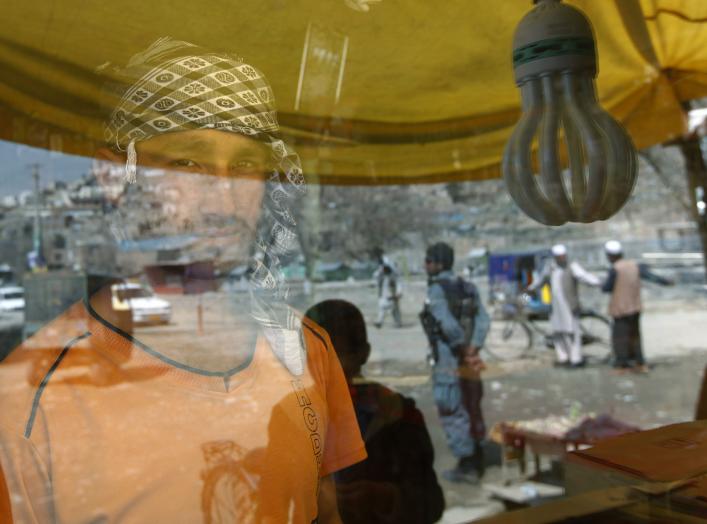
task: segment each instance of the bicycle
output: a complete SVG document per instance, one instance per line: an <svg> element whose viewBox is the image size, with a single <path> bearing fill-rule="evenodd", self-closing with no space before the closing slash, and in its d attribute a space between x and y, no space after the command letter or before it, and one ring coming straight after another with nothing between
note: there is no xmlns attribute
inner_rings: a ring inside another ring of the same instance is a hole
<svg viewBox="0 0 707 524"><path fill-rule="evenodd" d="M491 324L484 349L495 359L501 361L510 361L529 357L530 350L534 347L535 337L539 335L547 349L554 349L552 334L541 323L549 320L549 308L535 308L531 306L531 297L526 294L521 294L509 300L501 294L493 298L498 305L493 310ZM607 317L591 309L585 309L580 314L581 342L585 359L590 362L607 363L611 360L611 322Z"/></svg>

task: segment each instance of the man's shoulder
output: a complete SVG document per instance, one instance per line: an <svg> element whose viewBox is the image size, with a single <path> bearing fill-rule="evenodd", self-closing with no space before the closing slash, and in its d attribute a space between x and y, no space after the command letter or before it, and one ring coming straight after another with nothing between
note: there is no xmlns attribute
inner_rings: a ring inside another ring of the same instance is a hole
<svg viewBox="0 0 707 524"><path fill-rule="evenodd" d="M634 260L628 259L620 259L613 266L616 271L621 272L640 272L640 267L639 263Z"/></svg>
<svg viewBox="0 0 707 524"><path fill-rule="evenodd" d="M112 357L120 354L99 327L83 320L72 311L67 312L45 326L12 351L0 365L0 440L13 439L26 440L37 446L50 436L47 427L50 419L70 426L76 422L71 413L91 405L92 396L101 388L125 382L126 376L121 369L121 359ZM82 404L82 400L89 400L89 404Z"/></svg>
<svg viewBox="0 0 707 524"><path fill-rule="evenodd" d="M471 281L457 275L449 274L436 280L435 283L440 290L446 294L455 293L466 295L476 295L478 292L477 286Z"/></svg>
<svg viewBox="0 0 707 524"><path fill-rule="evenodd" d="M83 341L91 334L80 328L74 311L70 311L51 322L11 351L9 355L0 363L0 396L3 400L0 412L0 424L6 428L19 431L29 415L40 393L49 386L51 376L63 362L71 359L70 349L84 345Z"/></svg>
<svg viewBox="0 0 707 524"><path fill-rule="evenodd" d="M11 351L7 357L1 362L0 366L16 367L35 363L39 361L51 360L56 357L77 338L85 338L89 330L87 314L82 304L76 304L54 319L46 324Z"/></svg>
<svg viewBox="0 0 707 524"><path fill-rule="evenodd" d="M444 284L438 280L429 282L427 290L427 303L431 304L435 304L448 301L448 291Z"/></svg>
<svg viewBox="0 0 707 524"><path fill-rule="evenodd" d="M336 360L336 354L329 336L325 329L312 320L306 317L302 317L301 331L302 339L306 353L306 358L311 372L313 372L323 380L328 374L329 364L330 360Z"/></svg>
<svg viewBox="0 0 707 524"><path fill-rule="evenodd" d="M460 283L465 292L474 294L478 293L478 288L475 283L470 280L466 279L462 277L459 277Z"/></svg>
<svg viewBox="0 0 707 524"><path fill-rule="evenodd" d="M453 273L448 271L447 271L434 276L429 279L429 287L436 285L440 287L447 286L451 283L457 282L460 277Z"/></svg>
<svg viewBox="0 0 707 524"><path fill-rule="evenodd" d="M332 343L326 330L320 326L314 321L307 317L301 315L301 328L302 334L308 349L315 348L319 351L327 352L333 349Z"/></svg>

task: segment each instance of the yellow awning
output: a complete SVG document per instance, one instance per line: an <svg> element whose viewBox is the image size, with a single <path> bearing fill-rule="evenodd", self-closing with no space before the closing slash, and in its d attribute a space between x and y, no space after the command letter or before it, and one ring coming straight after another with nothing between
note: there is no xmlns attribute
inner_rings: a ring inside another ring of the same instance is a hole
<svg viewBox="0 0 707 524"><path fill-rule="evenodd" d="M329 183L402 183L485 179L499 176L499 163L505 143L519 115L519 94L514 84L510 57L513 28L533 4L528 0L449 0L442 2L387 0L372 4L368 12L354 11L342 0L288 2L284 0L229 0L154 2L131 0L104 2L26 0L5 5L0 41L0 138L74 154L91 155L102 137L99 101L101 82L94 70L107 62L122 64L159 37L166 35L241 55L266 73L276 94L284 134L294 143L308 172ZM627 126L638 148L680 137L686 128L681 101L707 96L707 1L695 0L572 0L593 22L598 42L599 64L598 89L603 105ZM317 49L336 53L329 64Z"/></svg>

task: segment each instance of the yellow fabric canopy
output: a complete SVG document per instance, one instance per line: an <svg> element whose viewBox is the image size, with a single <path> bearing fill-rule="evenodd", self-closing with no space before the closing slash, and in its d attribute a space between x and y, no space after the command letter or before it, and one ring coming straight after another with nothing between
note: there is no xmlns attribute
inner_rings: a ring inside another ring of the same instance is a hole
<svg viewBox="0 0 707 524"><path fill-rule="evenodd" d="M101 80L94 71L107 62L120 65L162 35L187 40L209 48L234 52L265 72L276 94L283 131L302 157L306 171L326 183L377 184L477 180L499 176L499 164L505 143L519 115L519 94L513 80L511 61L512 34L518 21L532 6L531 0L449 0L442 2L387 0L371 4L368 12L354 10L354 0L229 0L153 2L126 0L107 2L26 0L5 6L0 39L0 138L74 154L91 155L102 140L100 100ZM676 138L687 128L681 101L707 96L707 1L695 0L572 0L593 22L598 43L599 71L597 83L602 104L627 127L638 148Z"/></svg>

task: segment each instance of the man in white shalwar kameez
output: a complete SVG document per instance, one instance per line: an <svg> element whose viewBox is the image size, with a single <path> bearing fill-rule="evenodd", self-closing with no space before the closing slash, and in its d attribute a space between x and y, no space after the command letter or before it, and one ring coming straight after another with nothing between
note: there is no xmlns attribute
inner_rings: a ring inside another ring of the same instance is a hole
<svg viewBox="0 0 707 524"><path fill-rule="evenodd" d="M379 306L378 311L378 315L374 324L378 328L382 327L384 321L388 311L392 312L393 319L396 327L400 328L402 324L399 302L402 295L402 286L397 272L393 263L383 256L381 265L374 275L378 282Z"/></svg>
<svg viewBox="0 0 707 524"><path fill-rule="evenodd" d="M539 277L528 289L533 292L549 282L552 295L552 310L550 318L554 346L556 353L556 364L580 367L584 364L581 347L581 333L579 319L581 308L579 300L578 287L579 282L595 287L600 286L600 279L588 272L577 262L568 263L567 248L560 243L552 247L553 261L546 265Z"/></svg>

